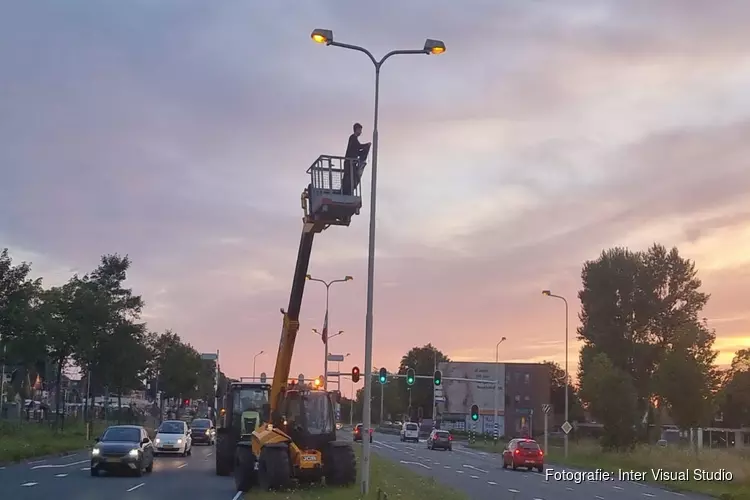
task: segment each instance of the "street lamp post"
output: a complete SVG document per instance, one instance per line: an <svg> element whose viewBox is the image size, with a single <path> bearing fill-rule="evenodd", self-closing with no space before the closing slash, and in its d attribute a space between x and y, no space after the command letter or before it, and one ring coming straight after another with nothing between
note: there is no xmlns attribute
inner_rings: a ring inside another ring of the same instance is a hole
<svg viewBox="0 0 750 500"><path fill-rule="evenodd" d="M499 415L498 406L499 374L499 347L505 340L506 342L506 337L502 337L500 341L496 345L495 370L494 402L494 417L493 424L494 428L493 437L495 443L497 443L498 437L498 429L499 431L498 423L498 419Z"/></svg>
<svg viewBox="0 0 750 500"><path fill-rule="evenodd" d="M257 357L261 356L260 355L264 354L264 351L262 350L256 354L253 359L253 380L255 379L256 373L256 363Z"/></svg>
<svg viewBox="0 0 750 500"><path fill-rule="evenodd" d="M329 337L328 334L329 312L329 293L331 285L335 283L341 283L353 280L352 276L346 276L342 279L338 279L330 281L326 281L321 279L315 278L308 274L306 276L306 280L319 282L325 285L326 289L325 323L321 335L324 345L324 364L323 385L323 389L328 390L328 353L329 355L328 343L329 339L337 335L339 335L344 332L342 330L337 334Z"/></svg>
<svg viewBox="0 0 750 500"><path fill-rule="evenodd" d="M367 433L371 427L370 402L372 391L372 353L373 319L374 273L377 179L379 92L381 66L392 56L418 54L426 55L443 53L447 49L442 41L427 39L422 50L393 50L377 60L368 49L358 46L334 41L333 31L323 29L315 29L310 36L317 43L348 49L364 53L374 65L375 71L374 114L372 149L370 217L369 224L368 264L366 318L365 333L365 350L364 373L368 374L365 380L363 427ZM363 454L361 474L361 492L365 495L369 492L370 452L370 445L369 440L363 439Z"/></svg>
<svg viewBox="0 0 750 500"><path fill-rule="evenodd" d="M569 352L568 354L569 330L569 308L567 300L563 296L552 294L550 290L543 290L542 294L546 296L559 299L563 301L565 306L565 403L564 414L565 423L569 423L569 383L568 362ZM564 456L568 458L569 442L569 434L564 432Z"/></svg>

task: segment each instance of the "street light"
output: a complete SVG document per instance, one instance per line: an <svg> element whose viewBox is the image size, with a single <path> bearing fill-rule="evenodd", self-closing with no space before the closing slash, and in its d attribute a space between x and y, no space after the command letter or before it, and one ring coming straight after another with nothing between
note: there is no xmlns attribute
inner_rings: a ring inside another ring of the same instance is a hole
<svg viewBox="0 0 750 500"><path fill-rule="evenodd" d="M495 372L494 400L494 441L496 444L498 437L498 416L498 400L499 378L499 345L506 341L506 337L502 337L500 341L496 345Z"/></svg>
<svg viewBox="0 0 750 500"><path fill-rule="evenodd" d="M394 50L386 54L378 61L370 51L360 46L335 42L332 30L316 29L311 33L311 38L317 43L348 49L364 53L373 64L375 69L374 118L373 125L371 189L368 254L367 301L366 311L364 372L369 375L372 371L373 304L374 288L375 231L376 223L376 207L378 152L378 126L380 71L383 64L391 57L396 55L427 54L441 54L447 49L442 41L427 39L422 50ZM363 495L367 495L369 488L369 481L370 443L366 438L363 442L363 454L361 480L361 490ZM368 376L365 380L363 427L366 431L371 426L370 399L372 395L372 377Z"/></svg>
<svg viewBox="0 0 750 500"><path fill-rule="evenodd" d="M253 359L253 380L255 379L256 371L256 363L257 357L265 353L264 352L262 349L261 351L256 354Z"/></svg>
<svg viewBox="0 0 750 500"><path fill-rule="evenodd" d="M565 411L564 409L565 414L564 418L566 423L570 426L569 419L569 386L568 363L568 351L569 333L568 329L569 317L569 308L567 300L563 296L552 294L550 290L543 290L542 294L546 296L559 299L563 301L565 306ZM569 441L568 433L564 433L564 454L566 458L568 457Z"/></svg>
<svg viewBox="0 0 750 500"><path fill-rule="evenodd" d="M327 382L328 378L328 353L329 355L328 343L329 339L342 333L342 331L335 335L330 337L328 336L329 310L329 293L331 285L335 283L341 283L353 280L352 276L346 276L342 279L327 281L313 277L308 273L305 278L310 281L321 282L326 288L326 296L325 319L322 333L319 333L321 336L324 343L324 370L323 389L327 390L328 386Z"/></svg>

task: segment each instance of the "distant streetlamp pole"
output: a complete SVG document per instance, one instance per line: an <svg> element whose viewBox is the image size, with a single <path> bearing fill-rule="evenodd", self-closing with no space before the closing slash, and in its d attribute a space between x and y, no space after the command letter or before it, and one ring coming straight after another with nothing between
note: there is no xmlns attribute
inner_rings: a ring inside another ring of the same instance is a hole
<svg viewBox="0 0 750 500"><path fill-rule="evenodd" d="M262 350L256 354L253 359L253 380L255 379L256 373L256 363L257 359L260 355L264 354L264 351Z"/></svg>
<svg viewBox="0 0 750 500"><path fill-rule="evenodd" d="M498 425L498 421L499 415L498 406L499 374L499 348L502 343L506 341L506 337L502 337L500 341L496 345L495 370L494 402L494 418L493 422L494 426L494 442L496 443L499 436L498 433L499 428Z"/></svg>
<svg viewBox="0 0 750 500"><path fill-rule="evenodd" d="M331 285L335 283L341 283L353 280L353 276L346 276L342 279L337 279L330 281L326 281L321 279L315 278L309 274L305 276L307 280L322 283L326 288L326 296L325 319L323 330L320 334L324 343L324 362L323 385L323 389L328 390L328 356L329 352L328 343L331 338L341 334L344 331L340 331L338 334L331 336L328 335L329 311L329 293Z"/></svg>
<svg viewBox="0 0 750 500"><path fill-rule="evenodd" d="M338 390L341 391L341 379L340 362L337 362L337 373L338 371L337 382ZM352 353L347 353L344 355L344 359L348 358L351 354Z"/></svg>
<svg viewBox="0 0 750 500"><path fill-rule="evenodd" d="M565 306L565 417L565 422L569 424L569 382L568 359L569 355L568 353L569 331L569 308L567 300L563 296L552 294L550 290L543 290L542 294L546 296L559 299L563 301ZM568 433L564 433L564 454L566 458L568 457L569 445L569 438Z"/></svg>
<svg viewBox="0 0 750 500"><path fill-rule="evenodd" d="M444 53L446 49L445 45L442 41L427 39L422 50L394 50L388 53L379 60L374 57L371 52L363 47L334 41L333 31L325 29L315 29L311 34L312 40L318 43L356 51L364 53L374 65L375 71L375 83L371 178L371 195L369 229L367 295L365 335L365 349L364 372L367 376L364 382L364 394L363 423L364 431L368 432L371 426L371 417L370 413L372 390L372 352L373 330L374 274L376 211L377 173L378 159L378 127L380 72L383 64L392 56L418 54L427 55ZM369 440L363 439L363 453L361 473L361 493L366 496L369 490L370 462L370 445Z"/></svg>

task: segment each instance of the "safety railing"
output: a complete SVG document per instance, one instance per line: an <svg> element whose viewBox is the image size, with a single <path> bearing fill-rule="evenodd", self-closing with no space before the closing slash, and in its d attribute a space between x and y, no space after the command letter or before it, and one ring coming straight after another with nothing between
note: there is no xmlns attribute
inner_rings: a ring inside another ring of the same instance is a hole
<svg viewBox="0 0 750 500"><path fill-rule="evenodd" d="M355 158L347 158L339 156L321 155L315 161L308 169L307 172L310 176L310 187L318 194L334 194L361 197L360 177L362 172L359 160Z"/></svg>

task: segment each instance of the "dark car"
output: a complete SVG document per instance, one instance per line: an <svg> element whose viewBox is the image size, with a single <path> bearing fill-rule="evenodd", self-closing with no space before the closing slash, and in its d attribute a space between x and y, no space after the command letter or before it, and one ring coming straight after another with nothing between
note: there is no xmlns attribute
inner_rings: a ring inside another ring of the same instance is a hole
<svg viewBox="0 0 750 500"><path fill-rule="evenodd" d="M192 443L197 444L202 444L213 445L215 441L215 429L211 420L203 418L195 419L190 423Z"/></svg>
<svg viewBox="0 0 750 500"><path fill-rule="evenodd" d="M537 442L531 439L521 438L511 440L503 452L503 468L510 466L515 470L519 467L524 467L530 470L535 468L540 472L544 472L544 454Z"/></svg>
<svg viewBox="0 0 750 500"><path fill-rule="evenodd" d="M353 439L355 442L358 441L362 441L363 437L362 435L363 425L364 424L360 423L354 428L353 435ZM371 428L369 432L369 440L371 444L373 441L373 429Z"/></svg>
<svg viewBox="0 0 750 500"><path fill-rule="evenodd" d="M152 443L145 428L133 425L109 426L100 438L95 439L96 443L91 453L91 460L90 471L92 476L97 476L100 471L113 472L123 471L133 473L137 476L141 476L144 470L148 472L152 472L154 461L154 452Z"/></svg>
<svg viewBox="0 0 750 500"><path fill-rule="evenodd" d="M432 430L427 440L427 448L432 450L441 449L452 451L452 435L448 431L442 430Z"/></svg>

